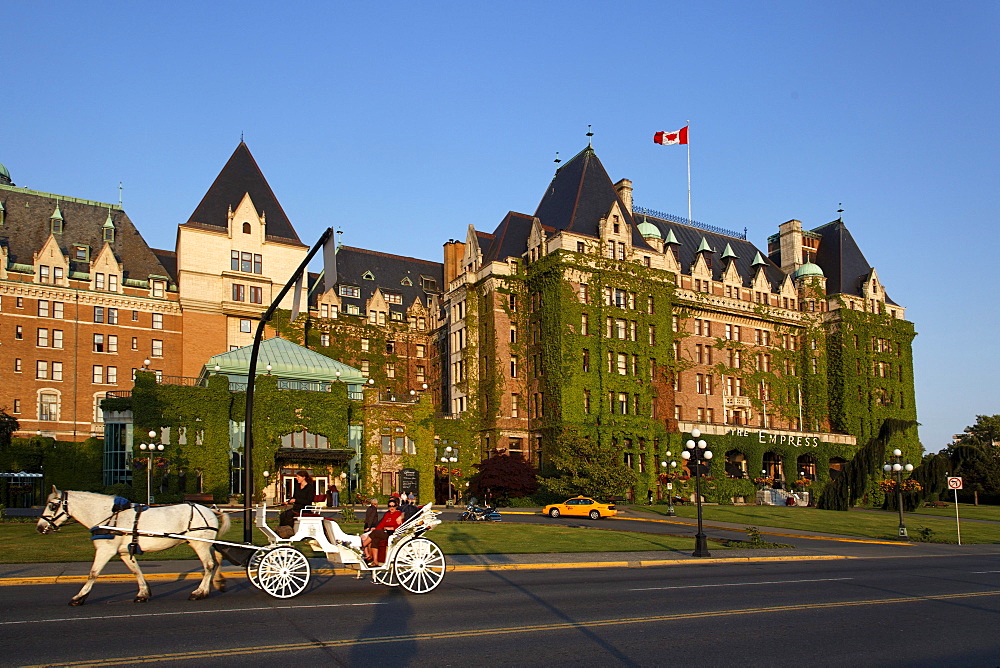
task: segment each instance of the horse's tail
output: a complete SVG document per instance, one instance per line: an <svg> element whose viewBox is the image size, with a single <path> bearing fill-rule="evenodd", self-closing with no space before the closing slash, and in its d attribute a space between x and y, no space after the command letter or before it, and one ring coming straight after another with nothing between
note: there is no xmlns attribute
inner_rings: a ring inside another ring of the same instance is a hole
<svg viewBox="0 0 1000 668"><path fill-rule="evenodd" d="M219 522L219 528L217 533L217 537L223 536L231 527L231 521L228 513L223 512L215 509L212 509Z"/></svg>

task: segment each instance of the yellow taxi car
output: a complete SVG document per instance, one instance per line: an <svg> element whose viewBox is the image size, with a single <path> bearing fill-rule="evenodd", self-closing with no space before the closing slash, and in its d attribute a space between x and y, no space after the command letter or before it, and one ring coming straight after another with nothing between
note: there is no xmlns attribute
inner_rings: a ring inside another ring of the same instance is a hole
<svg viewBox="0 0 1000 668"><path fill-rule="evenodd" d="M617 514L616 506L612 504L600 503L589 497L578 496L559 504L551 504L544 507L542 513L554 518L564 515L571 516L585 516L595 520L605 517L611 517Z"/></svg>

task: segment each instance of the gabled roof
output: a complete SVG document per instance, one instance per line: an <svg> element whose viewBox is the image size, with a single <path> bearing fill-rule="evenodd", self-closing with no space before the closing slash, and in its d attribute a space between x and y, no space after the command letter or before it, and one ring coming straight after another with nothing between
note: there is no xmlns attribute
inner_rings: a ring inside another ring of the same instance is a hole
<svg viewBox="0 0 1000 668"><path fill-rule="evenodd" d="M609 213L614 203L618 202L624 217L623 223L631 226L633 247L650 249L638 230L631 212L619 197L612 181L592 148L587 147L558 169L535 212L543 225L559 230L564 230L599 238L599 221Z"/></svg>
<svg viewBox="0 0 1000 668"><path fill-rule="evenodd" d="M495 230L493 234L489 235L490 240L487 244L480 238L480 242L483 252L483 262L503 261L510 257L520 258L527 248L527 244L533 220L531 216L511 211L504 218Z"/></svg>
<svg viewBox="0 0 1000 668"><path fill-rule="evenodd" d="M722 280L722 275L728 266L730 257L743 278L745 287L750 287L758 265L764 265L768 282L774 290L779 289L785 277L779 266L765 256L748 240L721 234L696 227L665 220L651 215L646 215L647 221L658 226L666 240L676 239L677 246L670 246L677 249L682 274L690 274L690 268L699 252L704 253L706 247L711 251L713 280Z"/></svg>
<svg viewBox="0 0 1000 668"><path fill-rule="evenodd" d="M862 285L873 270L841 218L812 230L821 237L815 263L821 267L827 279L826 284L827 294L845 294L862 297ZM887 295L885 301L895 304Z"/></svg>
<svg viewBox="0 0 1000 668"><path fill-rule="evenodd" d="M104 245L103 229L109 215L115 228L114 240L111 247L117 259L123 266L123 277L146 281L150 275L171 276L120 206L26 189L14 186L0 185L0 199L6 211L5 223L0 229L0 243L8 248L9 263L28 265L33 263L33 254L39 251L51 233L51 217L58 207L64 222L62 233L54 235L57 244L69 260L70 273L90 273L90 263L76 261L75 245L84 245L90 248L90 257L94 258Z"/></svg>
<svg viewBox="0 0 1000 668"><path fill-rule="evenodd" d="M390 292L402 295L402 305L390 305L390 310L404 313L418 297L426 306L427 294L440 293L444 288L444 275L442 263L395 255L341 245L337 252L337 285L354 285L360 288L360 298L340 297L344 302L357 304L362 311L377 288L381 288L383 293ZM425 291L420 277L432 278L436 283L437 290ZM412 285L404 285L403 280L408 276ZM373 276L373 280L363 278L368 271Z"/></svg>
<svg viewBox="0 0 1000 668"><path fill-rule="evenodd" d="M270 374L282 379L291 380L334 382L338 380L350 384L364 384L368 381L357 369L338 361L281 338L275 337L261 341L258 353L256 371L258 375L266 374L267 365L271 365ZM218 373L235 378L246 379L249 375L249 366L253 347L249 345L211 357L205 367L205 372L212 373L217 364L220 368Z"/></svg>
<svg viewBox="0 0 1000 668"><path fill-rule="evenodd" d="M185 225L228 229L228 213L231 207L234 211L248 193L258 213L266 217L266 237L303 245L293 227L245 143L241 141Z"/></svg>

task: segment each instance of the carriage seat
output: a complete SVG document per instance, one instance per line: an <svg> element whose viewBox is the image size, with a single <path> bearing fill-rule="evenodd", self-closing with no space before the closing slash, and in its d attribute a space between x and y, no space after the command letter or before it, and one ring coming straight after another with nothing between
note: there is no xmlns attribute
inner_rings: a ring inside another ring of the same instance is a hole
<svg viewBox="0 0 1000 668"><path fill-rule="evenodd" d="M337 522L327 518L323 523L324 531L329 542L336 544L340 542L346 542L359 550L361 546L361 537L357 535L347 533L342 530Z"/></svg>

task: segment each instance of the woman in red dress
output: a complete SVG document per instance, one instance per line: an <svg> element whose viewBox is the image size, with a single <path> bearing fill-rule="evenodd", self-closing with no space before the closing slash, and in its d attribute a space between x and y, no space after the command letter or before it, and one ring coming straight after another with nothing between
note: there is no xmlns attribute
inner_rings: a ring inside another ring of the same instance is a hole
<svg viewBox="0 0 1000 668"><path fill-rule="evenodd" d="M395 497L388 500L388 509L374 529L362 535L362 545L367 563L371 566L378 566L377 558L379 549L386 545L390 534L403 523L403 516L398 507L398 501Z"/></svg>

